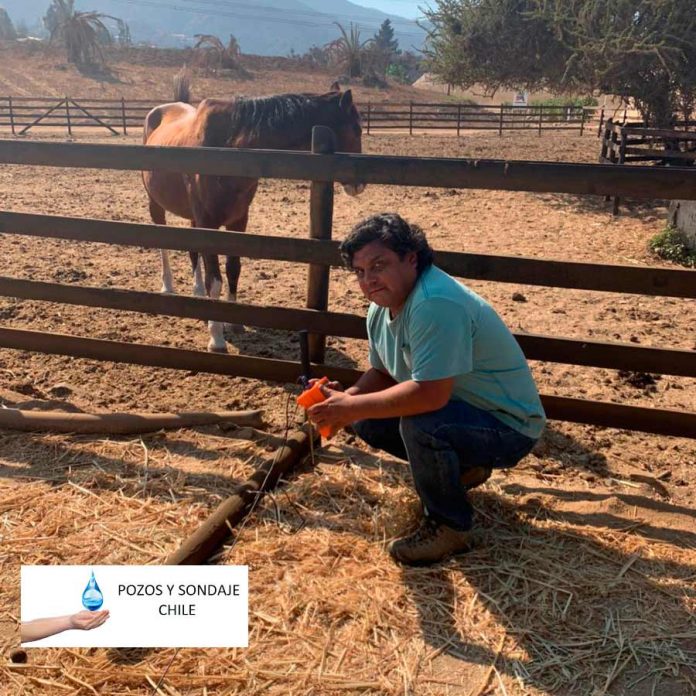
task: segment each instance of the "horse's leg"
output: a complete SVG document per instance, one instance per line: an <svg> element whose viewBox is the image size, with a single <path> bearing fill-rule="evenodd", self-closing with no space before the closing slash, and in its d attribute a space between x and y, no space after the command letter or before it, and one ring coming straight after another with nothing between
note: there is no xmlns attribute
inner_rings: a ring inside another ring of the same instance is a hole
<svg viewBox="0 0 696 696"><path fill-rule="evenodd" d="M160 249L162 269L162 284L161 293L174 293L173 284L173 278L170 263L168 250ZM149 209L152 221L156 224L162 225L166 224L165 210L150 197L149 204Z"/></svg>
<svg viewBox="0 0 696 696"><path fill-rule="evenodd" d="M233 302L237 302L237 295L238 283L241 271L241 263L239 257L233 256L227 256L225 266L228 285L228 291L227 300ZM248 210L245 215L232 223L226 225L227 231L245 232L248 222ZM243 325L225 323L225 329L234 333L243 333L245 329Z"/></svg>
<svg viewBox="0 0 696 696"><path fill-rule="evenodd" d="M189 254L192 266L193 280L193 295L199 297L206 297L206 291L203 278L202 263L202 257L198 252L190 251Z"/></svg>
<svg viewBox="0 0 696 696"><path fill-rule="evenodd" d="M202 254L203 263L205 274L205 288L208 296L212 299L216 300L220 298L222 287L222 281L218 256L215 254ZM224 338L223 325L221 322L209 321L210 339L208 345L208 350L212 352L227 352L226 342Z"/></svg>

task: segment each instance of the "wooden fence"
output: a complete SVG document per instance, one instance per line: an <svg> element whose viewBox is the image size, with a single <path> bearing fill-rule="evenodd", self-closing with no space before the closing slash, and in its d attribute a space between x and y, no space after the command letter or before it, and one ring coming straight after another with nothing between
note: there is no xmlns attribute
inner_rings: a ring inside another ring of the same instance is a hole
<svg viewBox="0 0 696 696"><path fill-rule="evenodd" d="M586 125L593 115L595 107L563 106L542 106L524 107L476 105L451 103L423 103L411 101L407 103L369 103L359 105L367 134L383 130L397 129L402 131L443 130L454 131L459 135L462 130L492 130L501 133L511 130L535 130L540 134L546 130L577 130L582 136ZM7 97L0 97L0 128L9 128L13 135L22 135L35 128L65 128L70 136L75 129L96 128L105 129L114 134L127 134L129 129L141 129L145 115L157 104L151 100L117 99L87 99L68 97Z"/></svg>
<svg viewBox="0 0 696 696"><path fill-rule="evenodd" d="M0 294L20 298L235 323L293 331L308 329L314 336L311 348L313 372L350 383L359 375L358 371L322 364L325 335L366 338L364 317L328 311L329 267L341 265L337 242L330 240L333 208L333 182L554 192L602 195L619 191L620 195L696 199L696 171L687 169L520 162L332 154L330 138L317 127L312 153L211 148L148 148L139 146L0 141L0 163L13 164L137 170L161 169L181 172L310 180L310 239L305 240L212 230L201 230L11 212L0 212L0 233L213 253L309 264L308 309L251 306L201 298L91 287L80 287L0 277ZM590 290L696 299L696 273L686 270L567 262L478 254L438 252L438 264L453 275L466 278ZM79 357L294 383L302 369L297 362L245 356L233 356L16 329L0 328L0 347ZM615 369L624 369L696 377L696 351L520 333L515 335L528 359ZM549 418L680 436L696 436L696 413L639 407L556 396L541 395Z"/></svg>
<svg viewBox="0 0 696 696"><path fill-rule="evenodd" d="M387 129L408 130L410 135L416 130L443 130L456 131L458 136L462 130L496 130L501 136L504 131L517 130L536 130L540 136L544 130L577 130L582 136L586 125L593 117L596 108L571 105L546 105L522 107L506 105L477 105L457 103L427 103L413 102L368 104L361 106L361 113L367 133Z"/></svg>
<svg viewBox="0 0 696 696"><path fill-rule="evenodd" d="M623 165L630 162L651 163L674 166L692 166L696 160L696 121L680 121L675 123L672 129L652 128L640 122L622 123L615 122L610 118L605 121L602 131L599 161L602 163ZM614 196L613 212L616 216L619 212L620 196Z"/></svg>

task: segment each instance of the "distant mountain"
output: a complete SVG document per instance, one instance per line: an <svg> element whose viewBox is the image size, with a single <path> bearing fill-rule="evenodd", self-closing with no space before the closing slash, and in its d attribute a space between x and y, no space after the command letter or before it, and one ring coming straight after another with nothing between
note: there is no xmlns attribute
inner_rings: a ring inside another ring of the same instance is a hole
<svg viewBox="0 0 696 696"><path fill-rule="evenodd" d="M81 10L95 10L124 19L129 24L133 41L151 43L162 46L180 46L191 45L195 34L215 34L225 42L230 34L235 34L243 52L262 55L286 55L291 51L301 54L313 45L322 45L338 37L340 32L334 23L339 22L347 29L351 22L358 25L363 40L372 36L384 20L389 18L394 26L396 38L403 49L420 48L426 35L413 21L356 4L347 0L214 0L76 0L76 7ZM22 19L30 27L37 24L46 11L50 0L1 0L15 24Z"/></svg>

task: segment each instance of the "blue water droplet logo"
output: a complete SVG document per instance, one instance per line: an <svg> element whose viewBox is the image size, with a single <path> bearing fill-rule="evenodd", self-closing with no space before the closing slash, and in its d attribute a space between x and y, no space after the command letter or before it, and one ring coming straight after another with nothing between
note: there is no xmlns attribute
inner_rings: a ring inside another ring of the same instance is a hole
<svg viewBox="0 0 696 696"><path fill-rule="evenodd" d="M89 581L82 595L82 603L85 608L91 611L96 611L103 605L103 595L98 585L93 570L92 572Z"/></svg>

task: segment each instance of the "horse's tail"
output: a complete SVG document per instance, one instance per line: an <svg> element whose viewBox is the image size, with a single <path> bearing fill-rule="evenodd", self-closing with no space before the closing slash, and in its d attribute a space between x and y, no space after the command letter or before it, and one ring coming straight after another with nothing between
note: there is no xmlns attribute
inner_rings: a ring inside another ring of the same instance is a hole
<svg viewBox="0 0 696 696"><path fill-rule="evenodd" d="M190 78L190 74L187 67L185 65L175 76L173 81L174 85L174 97L173 101L178 102L191 103Z"/></svg>

